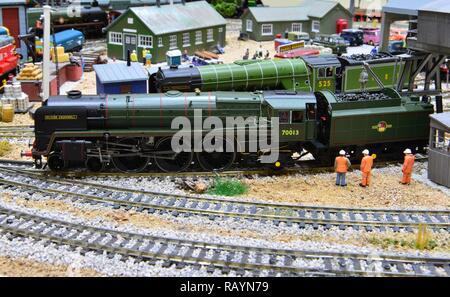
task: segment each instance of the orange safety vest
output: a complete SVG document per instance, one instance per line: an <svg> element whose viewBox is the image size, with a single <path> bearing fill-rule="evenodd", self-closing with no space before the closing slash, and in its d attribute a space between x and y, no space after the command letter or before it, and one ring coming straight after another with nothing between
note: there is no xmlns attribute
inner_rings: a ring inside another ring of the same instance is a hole
<svg viewBox="0 0 450 297"><path fill-rule="evenodd" d="M362 159L360 169L362 172L367 173L371 171L373 164L373 157L369 156L364 156Z"/></svg>
<svg viewBox="0 0 450 297"><path fill-rule="evenodd" d="M335 161L336 165L336 172L341 173L346 173L348 169L348 162L347 158L342 156L338 156Z"/></svg>
<svg viewBox="0 0 450 297"><path fill-rule="evenodd" d="M402 172L407 173L407 174L412 173L414 162L415 158L414 155L405 155L404 161L402 169Z"/></svg>

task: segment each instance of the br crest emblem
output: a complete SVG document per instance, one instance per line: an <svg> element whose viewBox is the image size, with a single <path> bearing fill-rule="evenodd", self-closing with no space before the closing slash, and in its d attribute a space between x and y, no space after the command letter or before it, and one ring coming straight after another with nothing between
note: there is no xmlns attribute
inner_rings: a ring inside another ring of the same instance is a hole
<svg viewBox="0 0 450 297"><path fill-rule="evenodd" d="M372 126L372 129L376 130L381 133L385 132L387 129L392 128L392 125L387 123L386 121L381 121L376 125Z"/></svg>

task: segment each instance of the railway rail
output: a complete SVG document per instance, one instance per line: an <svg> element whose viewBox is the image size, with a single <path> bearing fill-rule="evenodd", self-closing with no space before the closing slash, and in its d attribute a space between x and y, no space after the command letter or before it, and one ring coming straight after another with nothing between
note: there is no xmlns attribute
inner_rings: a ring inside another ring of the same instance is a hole
<svg viewBox="0 0 450 297"><path fill-rule="evenodd" d="M35 134L34 133L34 127L30 126L1 126L0 129L0 139L3 138L34 138Z"/></svg>
<svg viewBox="0 0 450 297"><path fill-rule="evenodd" d="M290 227L294 225L303 228L310 226L317 230L321 225L325 230L334 227L344 230L351 227L357 230L362 229L370 232L375 230L384 231L391 230L395 232L402 230L413 232L419 224L425 224L434 231L445 230L450 232L450 210L426 210L382 209L346 208L297 205L247 201L239 201L230 199L163 193L122 188L97 184L71 179L65 179L50 177L24 170L0 167L0 187L5 188L17 189L31 193L37 192L46 194L58 199L69 198L73 201L79 200L94 204L100 203L115 209L122 208L128 210L133 208L137 211L152 213L168 213L174 216L183 216L188 217L194 215L205 216L212 220L219 218L234 218L270 222L277 226L283 223Z"/></svg>
<svg viewBox="0 0 450 297"><path fill-rule="evenodd" d="M82 247L84 251L98 251L112 256L119 254L152 263L163 260L163 268L175 265L178 269L190 264L198 269L202 266L207 267L207 272L211 273L218 269L227 274L233 270L238 275L245 275L260 276L264 274L271 276L280 275L310 275L391 276L450 276L450 262L448 258L415 257L404 256L382 255L279 249L213 243L161 237L119 231L94 227L57 220L8 209L0 208L0 231L13 236L30 237L36 240L44 240L61 245L68 245L72 247Z"/></svg>
<svg viewBox="0 0 450 297"><path fill-rule="evenodd" d="M252 168L246 167L245 169L238 166L224 171L198 171L194 169L181 172L167 172L155 171L155 168L150 168L145 171L137 173L127 173L114 171L98 172L94 172L79 170L45 171L45 169L40 171L32 170L36 173L38 172L45 175L77 178L90 177L190 177L194 176L198 177L253 176L251 175L270 176L292 175L300 173L305 174L309 174L325 172L334 172L334 168L329 166L323 166L318 164L313 160L306 160L297 162L295 166L287 168L257 167ZM25 166L31 169L34 165L33 161L0 159L0 166L6 166L11 167L18 166L23 167ZM393 160L391 161L377 161L373 168L379 168L400 162L399 160ZM428 160L427 156L416 155L416 162L422 162ZM359 164L353 164L350 168L359 170Z"/></svg>

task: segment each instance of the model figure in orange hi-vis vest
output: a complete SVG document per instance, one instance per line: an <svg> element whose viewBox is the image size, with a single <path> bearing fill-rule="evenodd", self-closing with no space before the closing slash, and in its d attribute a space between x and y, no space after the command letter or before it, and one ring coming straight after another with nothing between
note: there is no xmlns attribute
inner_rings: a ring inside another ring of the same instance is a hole
<svg viewBox="0 0 450 297"><path fill-rule="evenodd" d="M414 162L415 158L410 149L406 149L404 152L405 156L404 158L404 162L402 168L403 177L402 178L401 183L405 185L409 185L411 181L411 177L413 169Z"/></svg>
<svg viewBox="0 0 450 297"><path fill-rule="evenodd" d="M362 180L360 184L361 187L365 187L369 186L371 176L371 172L374 158L373 157L369 155L369 151L366 149L362 152L364 156L361 162L360 169L362 173Z"/></svg>

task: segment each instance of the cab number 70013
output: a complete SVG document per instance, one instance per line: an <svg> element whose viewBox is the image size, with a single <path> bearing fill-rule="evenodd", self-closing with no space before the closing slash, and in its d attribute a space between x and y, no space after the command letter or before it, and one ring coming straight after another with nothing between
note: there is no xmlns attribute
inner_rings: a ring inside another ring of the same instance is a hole
<svg viewBox="0 0 450 297"><path fill-rule="evenodd" d="M285 129L281 130L281 135L284 136L296 136L300 135L300 131L296 129Z"/></svg>

